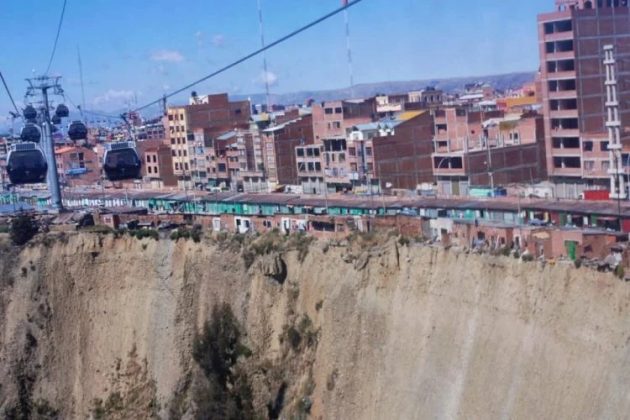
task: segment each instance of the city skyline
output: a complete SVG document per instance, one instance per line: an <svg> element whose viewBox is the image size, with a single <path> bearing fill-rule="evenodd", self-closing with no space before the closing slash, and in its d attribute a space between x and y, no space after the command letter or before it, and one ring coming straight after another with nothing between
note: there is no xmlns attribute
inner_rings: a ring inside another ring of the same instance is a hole
<svg viewBox="0 0 630 420"><path fill-rule="evenodd" d="M150 6L97 1L88 4L68 3L57 51L50 73L62 75L65 90L75 104L81 101L77 49L82 55L87 109L117 110L134 99L142 104L210 72L260 47L260 39L255 1L194 3L173 7L165 2L153 2ZM487 0L468 4L405 0L392 9L384 0L366 0L350 10L351 34L355 84L443 77L460 77L534 70L538 69L535 15L554 7L549 0L537 0L532 2ZM290 41L268 52L269 71L266 77L274 94L310 89L346 88L349 84L343 16L337 16ZM42 5L27 1L5 5L6 29L13 39L1 53L4 74L16 100L21 103L25 77L42 72L46 67L63 1L52 1ZM291 7L291 2L283 0L275 2L263 1L266 41L271 41L339 6L339 1L303 2L303 8ZM258 57L196 88L201 92L227 91L231 94L252 94L264 91L262 57ZM12 106L5 94L0 97L0 115L6 118ZM33 24L29 32L19 31L27 17Z"/></svg>

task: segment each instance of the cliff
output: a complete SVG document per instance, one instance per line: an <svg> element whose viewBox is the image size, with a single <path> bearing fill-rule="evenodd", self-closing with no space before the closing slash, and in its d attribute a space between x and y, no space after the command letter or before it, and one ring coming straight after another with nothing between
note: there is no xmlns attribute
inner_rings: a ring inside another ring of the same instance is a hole
<svg viewBox="0 0 630 420"><path fill-rule="evenodd" d="M280 401L278 411L270 417L340 419L421 418L622 418L630 411L630 307L630 288L611 275L563 265L552 266L505 257L482 256L400 242L393 238L371 243L358 241L334 245L318 242L288 250L245 253L237 241L144 240L110 235L78 234L59 239L41 238L20 250L0 243L0 413L13 416L26 406L40 417L81 418L104 416L110 418L192 418L191 393L197 368L191 356L192 341L217 302L229 302L243 327L252 356L240 362L251 378L256 409L267 416L269 402ZM289 331L297 332L299 340L293 339Z"/></svg>

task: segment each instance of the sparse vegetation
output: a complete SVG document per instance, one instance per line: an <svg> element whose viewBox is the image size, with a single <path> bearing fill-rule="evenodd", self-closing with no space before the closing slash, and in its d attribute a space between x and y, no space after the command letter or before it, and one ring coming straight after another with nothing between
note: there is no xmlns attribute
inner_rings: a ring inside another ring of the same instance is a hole
<svg viewBox="0 0 630 420"><path fill-rule="evenodd" d="M618 278L623 280L625 277L625 271L624 267L620 264L615 268L614 273Z"/></svg>
<svg viewBox="0 0 630 420"><path fill-rule="evenodd" d="M534 256L531 254L523 254L521 257L522 261L527 262L529 262L534 261Z"/></svg>
<svg viewBox="0 0 630 420"><path fill-rule="evenodd" d="M294 351L298 351L303 343L308 349L317 343L317 337L318 333L314 330L312 322L308 315L303 315L297 325L296 327L292 325L285 328L285 337L284 337Z"/></svg>
<svg viewBox="0 0 630 420"><path fill-rule="evenodd" d="M157 230L151 229L140 229L136 230L133 230L129 231L129 235L138 239L141 240L145 238L149 238L153 239L157 241L159 240L159 233Z"/></svg>
<svg viewBox="0 0 630 420"><path fill-rule="evenodd" d="M203 228L199 225L195 225L190 229L185 227L181 227L172 232L169 239L176 241L180 239L186 239L184 240L192 239L196 243L200 243L203 235Z"/></svg>
<svg viewBox="0 0 630 420"><path fill-rule="evenodd" d="M251 351L241 342L241 329L229 305L224 304L213 308L211 319L206 322L201 332L195 339L193 343L193 358L199 366L204 375L205 381L196 388L194 398L197 408L196 419L255 419L254 415L252 391L247 375L237 367L239 357L247 357L251 355Z"/></svg>
<svg viewBox="0 0 630 420"><path fill-rule="evenodd" d="M11 221L10 230L10 238L13 244L20 246L25 244L31 240L38 232L39 229L36 221L31 215L21 214L16 217Z"/></svg>

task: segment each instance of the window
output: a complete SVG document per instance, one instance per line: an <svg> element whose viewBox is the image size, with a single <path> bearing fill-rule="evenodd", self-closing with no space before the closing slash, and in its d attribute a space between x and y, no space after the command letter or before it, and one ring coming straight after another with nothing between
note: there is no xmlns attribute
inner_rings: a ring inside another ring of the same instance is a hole
<svg viewBox="0 0 630 420"><path fill-rule="evenodd" d="M169 122L170 121L173 121L173 116L171 113L168 117Z"/></svg>
<svg viewBox="0 0 630 420"><path fill-rule="evenodd" d="M189 170L189 166L188 163L183 164L185 165L185 170Z"/></svg>
<svg viewBox="0 0 630 420"><path fill-rule="evenodd" d="M336 121L332 123L333 128L338 129L342 128L341 127L341 122L337 121Z"/></svg>
<svg viewBox="0 0 630 420"><path fill-rule="evenodd" d="M319 148L315 148L314 150L313 148L313 152L315 157L319 157L320 155L320 150Z"/></svg>
<svg viewBox="0 0 630 420"><path fill-rule="evenodd" d="M583 150L586 151L592 151L593 149L593 141L584 141L583 144ZM591 163L593 163L592 161Z"/></svg>
<svg viewBox="0 0 630 420"><path fill-rule="evenodd" d="M177 156L180 156L181 158L182 154L181 148L180 150L177 150Z"/></svg>
<svg viewBox="0 0 630 420"><path fill-rule="evenodd" d="M333 114L333 109L331 108L325 108L325 114L329 115L332 114Z"/></svg>
<svg viewBox="0 0 630 420"><path fill-rule="evenodd" d="M335 110L335 114L341 114L342 112L342 108L340 107L336 107Z"/></svg>
<svg viewBox="0 0 630 420"><path fill-rule="evenodd" d="M297 156L299 157L303 157L304 155L304 149L300 148L295 149L297 150Z"/></svg>
<svg viewBox="0 0 630 420"><path fill-rule="evenodd" d="M340 153L339 156L339 162L345 162L345 153Z"/></svg>
<svg viewBox="0 0 630 420"><path fill-rule="evenodd" d="M370 172L372 172L374 168L373 167L373 163L367 163L367 170Z"/></svg>
<svg viewBox="0 0 630 420"><path fill-rule="evenodd" d="M179 170L180 168L180 167L179 163L175 163L175 170Z"/></svg>
<svg viewBox="0 0 630 420"><path fill-rule="evenodd" d="M315 170L317 171L321 171L321 163L319 162L315 162Z"/></svg>
<svg viewBox="0 0 630 420"><path fill-rule="evenodd" d="M349 146L348 151L349 156L356 156L356 149L354 147L350 147Z"/></svg>
<svg viewBox="0 0 630 420"><path fill-rule="evenodd" d="M313 150L312 148L308 148L307 150L306 148L306 155L309 157L313 157Z"/></svg>
<svg viewBox="0 0 630 420"><path fill-rule="evenodd" d="M176 150L172 150L172 155L173 157L178 156L176 154Z"/></svg>
<svg viewBox="0 0 630 420"><path fill-rule="evenodd" d="M236 109L235 112L236 115L240 115L242 114L242 110L240 109Z"/></svg>
<svg viewBox="0 0 630 420"><path fill-rule="evenodd" d="M171 144L174 145L175 143L175 138L171 137L170 140L171 140Z"/></svg>
<svg viewBox="0 0 630 420"><path fill-rule="evenodd" d="M357 164L355 163L351 163L350 167L352 172L357 172Z"/></svg>
<svg viewBox="0 0 630 420"><path fill-rule="evenodd" d="M186 157L187 155L187 151L185 150L183 150L183 156Z"/></svg>
<svg viewBox="0 0 630 420"><path fill-rule="evenodd" d="M366 155L368 156L372 156L372 148L370 147L366 147L365 150Z"/></svg>
<svg viewBox="0 0 630 420"><path fill-rule="evenodd" d="M586 160L583 162L584 166L584 170L587 171L593 171L595 162L591 160Z"/></svg>
<svg viewBox="0 0 630 420"><path fill-rule="evenodd" d="M152 167L150 166L147 167L147 171L150 175L152 172Z"/></svg>
<svg viewBox="0 0 630 420"><path fill-rule="evenodd" d="M607 141L602 141L600 144L600 151L608 151L608 146L609 142Z"/></svg>

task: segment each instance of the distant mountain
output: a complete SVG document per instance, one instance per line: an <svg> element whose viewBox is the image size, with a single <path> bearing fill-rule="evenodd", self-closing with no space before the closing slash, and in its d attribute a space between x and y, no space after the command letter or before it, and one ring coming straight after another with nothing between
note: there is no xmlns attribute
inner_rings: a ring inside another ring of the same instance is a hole
<svg viewBox="0 0 630 420"><path fill-rule="evenodd" d="M506 74L469 77L404 81L369 83L356 85L352 91L348 88L329 90L323 90L301 91L292 93L276 94L271 94L271 102L277 104L299 104L311 99L318 101L354 98L365 98L380 94L404 93L416 90L420 90L430 85L449 93L463 91L465 84L480 82L489 84L498 90L503 90L517 88L526 83L533 81L535 77L535 72L519 72ZM249 95L230 95L236 99L251 99L253 103L266 103L265 94L258 93Z"/></svg>

